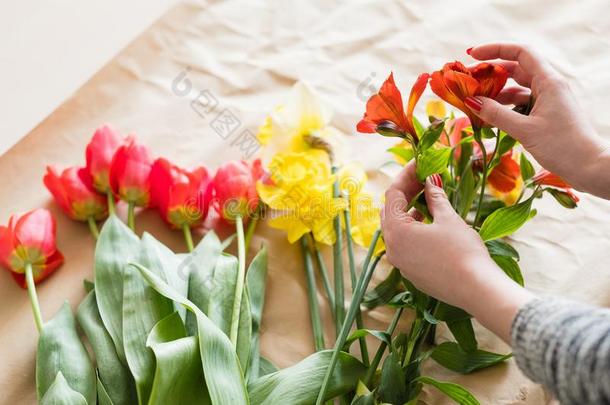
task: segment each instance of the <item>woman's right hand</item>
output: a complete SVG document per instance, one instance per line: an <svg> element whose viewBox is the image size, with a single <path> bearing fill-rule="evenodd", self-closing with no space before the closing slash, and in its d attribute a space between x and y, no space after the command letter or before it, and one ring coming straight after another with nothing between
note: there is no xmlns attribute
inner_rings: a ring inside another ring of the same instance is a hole
<svg viewBox="0 0 610 405"><path fill-rule="evenodd" d="M509 74L520 86L505 88L495 100L483 97L475 97L481 109L469 108L486 122L507 132L521 143L544 168L558 174L577 189L610 199L610 178L607 174L610 169L610 145L599 137L583 111L578 105L575 97L564 78L539 56L527 47L513 44L488 44L471 48L468 52L473 58L480 60L500 59L496 62L501 64L508 70ZM531 94L534 99L534 105L528 117L516 112L502 104L522 105L528 103Z"/></svg>

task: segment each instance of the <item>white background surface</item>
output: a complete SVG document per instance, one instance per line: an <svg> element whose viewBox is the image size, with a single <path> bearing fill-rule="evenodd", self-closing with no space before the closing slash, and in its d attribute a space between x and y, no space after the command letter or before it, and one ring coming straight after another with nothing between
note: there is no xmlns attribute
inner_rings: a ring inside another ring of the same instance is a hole
<svg viewBox="0 0 610 405"><path fill-rule="evenodd" d="M21 0L15 1L3 0L0 5L0 156L31 130L127 44L179 0L99 0Z"/></svg>

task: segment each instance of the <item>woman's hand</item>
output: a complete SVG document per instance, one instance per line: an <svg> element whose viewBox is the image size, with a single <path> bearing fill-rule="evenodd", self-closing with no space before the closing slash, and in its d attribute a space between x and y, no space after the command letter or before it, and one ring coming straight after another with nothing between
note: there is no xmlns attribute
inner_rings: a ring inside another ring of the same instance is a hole
<svg viewBox="0 0 610 405"><path fill-rule="evenodd" d="M520 86L506 88L497 96L497 101L483 97L475 97L478 103L469 102L469 108L486 122L507 132L521 143L543 167L561 176L578 190L589 192L605 198L610 198L610 178L605 175L610 167L610 145L600 138L582 110L564 78L536 53L526 47L513 44L488 44L472 48L467 52L474 58L480 60L500 59L499 63L507 69L510 75ZM522 105L528 103L531 94L534 99L534 106L528 117L518 113L501 104Z"/></svg>
<svg viewBox="0 0 610 405"><path fill-rule="evenodd" d="M418 288L430 295L449 304L463 308L477 318L484 325L508 342L510 338L511 323L518 310L532 295L509 278L491 259L484 244L477 233L462 220L453 209L443 190L428 180L425 185L426 202L434 220L432 224L425 224L418 221L418 212L407 213L403 210L424 186L416 180L415 165L412 161L405 168L386 192L386 202L381 217L383 234L388 260L410 281Z"/></svg>

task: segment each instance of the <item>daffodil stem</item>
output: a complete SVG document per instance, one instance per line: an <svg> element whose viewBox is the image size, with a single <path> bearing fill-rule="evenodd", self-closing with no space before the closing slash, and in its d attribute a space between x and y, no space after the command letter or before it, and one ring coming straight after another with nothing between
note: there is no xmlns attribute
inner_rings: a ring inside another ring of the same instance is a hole
<svg viewBox="0 0 610 405"><path fill-rule="evenodd" d="M381 342L379 347L368 369L363 381L366 387L368 387L379 365L386 348L387 348L387 342ZM403 307L399 307L396 311L392 320L391 323L386 330L386 334L391 338L397 326L399 320L401 316L404 309Z"/></svg>
<svg viewBox="0 0 610 405"><path fill-rule="evenodd" d="M303 236L300 240L306 275L308 299L314 342L315 351L323 350L325 346L324 340L323 329L317 297L317 291L311 253L308 246L307 236Z"/></svg>
<svg viewBox="0 0 610 405"><path fill-rule="evenodd" d="M322 279L323 284L328 301L332 317L335 319L335 309L334 294L331 287L329 279L328 272L321 253L318 247L315 242L315 239L312 233L310 233L310 241L312 245L317 266L320 272Z"/></svg>
<svg viewBox="0 0 610 405"><path fill-rule="evenodd" d="M348 253L348 260L350 272L352 295L356 286L357 280L355 265L353 242L351 236L351 226L350 211L349 206L343 211L344 217L347 249ZM365 367L369 367L369 356L368 347L366 341L366 337L362 336L359 340L362 361ZM356 315L356 325L358 329L363 329L364 326L360 309L359 306Z"/></svg>
<svg viewBox="0 0 610 405"><path fill-rule="evenodd" d="M114 196L111 190L109 188L106 193L107 197L108 212L110 216L115 214L115 203Z"/></svg>
<svg viewBox="0 0 610 405"><path fill-rule="evenodd" d="M128 225L131 230L135 232L135 202L131 201L129 201L128 206Z"/></svg>
<svg viewBox="0 0 610 405"><path fill-rule="evenodd" d="M194 248L191 230L190 226L187 224L183 224L182 227L183 232L188 251L191 252L195 249Z"/></svg>
<svg viewBox="0 0 610 405"><path fill-rule="evenodd" d="M231 321L230 336L230 340L235 348L237 344L238 330L244 286L245 278L245 262L246 258L245 249L245 241L243 223L242 217L238 215L235 219L237 237L238 247L238 270L233 305L233 309Z"/></svg>
<svg viewBox="0 0 610 405"><path fill-rule="evenodd" d="M485 190L487 179L487 161L486 150L483 142L481 139L480 129L475 129L475 138L482 152L483 166L482 176L478 204L476 213L475 218L473 223L473 227L477 227L480 216L484 198Z"/></svg>
<svg viewBox="0 0 610 405"><path fill-rule="evenodd" d="M41 334L43 323L41 313L34 280L33 273L33 269L31 263L27 262L25 266L25 275L27 288L37 330Z"/></svg>
<svg viewBox="0 0 610 405"><path fill-rule="evenodd" d="M336 334L339 335L345 317L343 271L343 241L341 225L341 216L339 212L333 219L335 238L335 242L333 246L333 262L335 310L335 318ZM338 179L334 181L333 188L333 198L340 198L339 185ZM332 166L332 173L336 176L337 166Z"/></svg>
<svg viewBox="0 0 610 405"><path fill-rule="evenodd" d="M93 236L95 240L97 240L99 236L99 232L95 219L92 217L88 217L87 220L88 225L91 233Z"/></svg>
<svg viewBox="0 0 610 405"><path fill-rule="evenodd" d="M376 256L374 261L370 263L376 245L380 235L380 230L377 230L374 235L366 257L362 272L357 283L347 315L335 344L330 362L326 370L325 376L319 393L316 401L316 405L322 405L325 399L331 377L333 373L340 353L344 345L358 310L374 271L383 254Z"/></svg>

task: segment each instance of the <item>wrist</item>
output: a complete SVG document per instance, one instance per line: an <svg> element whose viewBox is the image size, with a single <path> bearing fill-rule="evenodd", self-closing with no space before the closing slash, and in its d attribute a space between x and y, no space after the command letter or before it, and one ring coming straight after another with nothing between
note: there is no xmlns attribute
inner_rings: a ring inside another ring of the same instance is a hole
<svg viewBox="0 0 610 405"><path fill-rule="evenodd" d="M574 180L568 180L577 190L589 193L603 198L610 199L610 179L604 175L610 168L610 142L601 139L596 137L587 149L587 152L582 154L583 158L579 159L581 164L579 168L574 171Z"/></svg>

